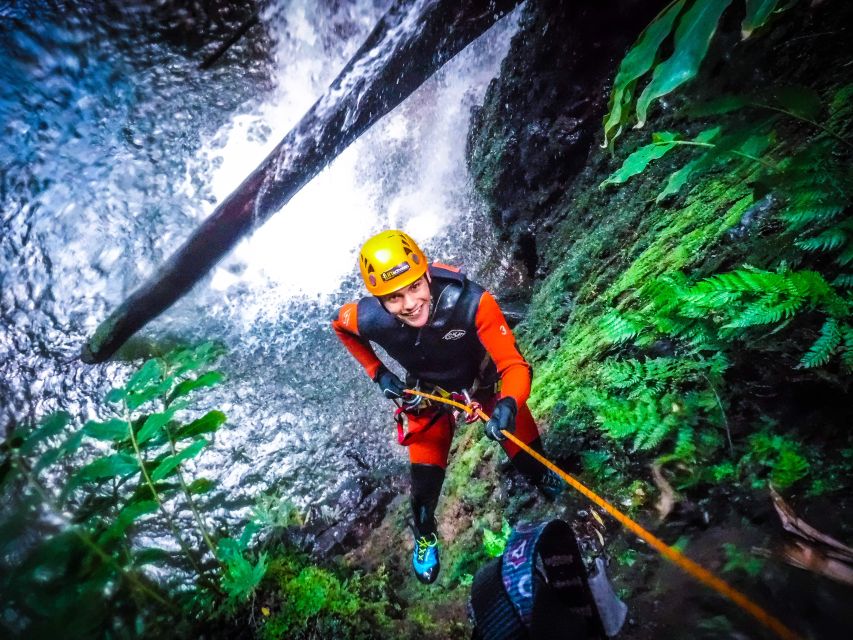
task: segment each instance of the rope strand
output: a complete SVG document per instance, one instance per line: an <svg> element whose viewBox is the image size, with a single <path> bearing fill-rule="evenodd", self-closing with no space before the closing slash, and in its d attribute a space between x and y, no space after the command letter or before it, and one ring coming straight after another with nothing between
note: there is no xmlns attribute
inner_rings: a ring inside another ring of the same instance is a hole
<svg viewBox="0 0 853 640"><path fill-rule="evenodd" d="M648 544L660 554L678 566L691 576L729 600L784 640L801 640L801 637L755 602L720 578L660 539L569 474L565 472L510 433L503 429L503 435L550 470L557 474L569 485L605 511L626 528ZM456 407L464 411L469 415L475 414L486 423L490 417L479 409L448 399L416 390L408 389L404 392Z"/></svg>

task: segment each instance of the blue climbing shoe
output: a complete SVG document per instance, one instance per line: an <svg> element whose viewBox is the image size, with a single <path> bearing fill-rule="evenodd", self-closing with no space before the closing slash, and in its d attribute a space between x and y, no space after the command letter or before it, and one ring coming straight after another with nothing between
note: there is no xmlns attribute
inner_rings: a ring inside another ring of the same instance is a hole
<svg viewBox="0 0 853 640"><path fill-rule="evenodd" d="M536 484L537 490L547 499L553 501L561 495L566 485L563 479L553 471L549 469L542 475L540 480Z"/></svg>
<svg viewBox="0 0 853 640"><path fill-rule="evenodd" d="M419 581L425 584L432 584L436 579L440 569L439 550L438 539L435 533L428 536L416 537L414 547L412 559L412 563L414 571Z"/></svg>

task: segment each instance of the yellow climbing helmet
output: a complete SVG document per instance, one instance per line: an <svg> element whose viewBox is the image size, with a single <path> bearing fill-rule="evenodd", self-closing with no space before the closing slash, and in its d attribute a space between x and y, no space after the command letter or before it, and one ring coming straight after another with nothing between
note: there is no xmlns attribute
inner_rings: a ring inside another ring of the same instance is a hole
<svg viewBox="0 0 853 640"><path fill-rule="evenodd" d="M368 291L375 296L382 296L391 293L416 281L427 272L427 258L411 237L403 231L390 230L381 232L367 240L363 246L359 258L360 271Z"/></svg>

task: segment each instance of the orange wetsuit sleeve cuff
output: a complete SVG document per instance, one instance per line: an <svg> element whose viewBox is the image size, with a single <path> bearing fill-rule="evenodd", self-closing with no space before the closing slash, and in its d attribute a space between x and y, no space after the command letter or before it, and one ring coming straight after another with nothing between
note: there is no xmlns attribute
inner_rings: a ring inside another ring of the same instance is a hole
<svg viewBox="0 0 853 640"><path fill-rule="evenodd" d="M475 320L478 337L496 366L501 380L501 396L512 396L520 406L525 403L530 393L531 378L529 365L518 350L514 337L495 299L489 292L485 292L481 298Z"/></svg>
<svg viewBox="0 0 853 640"><path fill-rule="evenodd" d="M359 336L358 332L357 309L357 303L347 303L340 310L337 318L332 321L332 326L337 336L351 354L363 367L371 379L375 378L382 364L368 341Z"/></svg>

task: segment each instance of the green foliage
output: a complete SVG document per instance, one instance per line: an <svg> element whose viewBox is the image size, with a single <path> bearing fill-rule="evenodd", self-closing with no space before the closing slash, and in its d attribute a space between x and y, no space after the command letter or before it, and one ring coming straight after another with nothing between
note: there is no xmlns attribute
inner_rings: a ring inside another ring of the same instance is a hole
<svg viewBox="0 0 853 640"><path fill-rule="evenodd" d="M500 531L494 532L487 528L483 528L483 547L487 555L492 558L502 555L512 530L512 528L504 518Z"/></svg>
<svg viewBox="0 0 853 640"><path fill-rule="evenodd" d="M726 561L722 569L723 572L728 573L740 571L745 573L752 578L758 577L761 573L764 567L765 563L764 559L743 551L739 549L736 545L729 543L725 543L722 545L726 557Z"/></svg>
<svg viewBox="0 0 853 640"><path fill-rule="evenodd" d="M641 147L628 156L620 168L600 184L600 188L625 182L633 176L643 172L651 162L662 157L669 151L675 147L677 142L677 135L668 131L654 134L652 143Z"/></svg>
<svg viewBox="0 0 853 640"><path fill-rule="evenodd" d="M639 148L627 157L620 168L600 184L600 188L623 183L646 170L651 162L662 157L669 151L677 148L699 150L699 154L668 176L663 189L657 195L656 202L660 202L679 193L689 180L719 164L730 161L735 158L745 158L758 163L766 162L760 157L773 142L774 133L765 126L759 127L751 127L723 133L722 128L718 126L703 130L690 140L681 139L680 134L669 132L652 134L652 143Z"/></svg>
<svg viewBox="0 0 853 640"><path fill-rule="evenodd" d="M604 147L611 147L630 120L630 111L635 105L638 129L645 124L649 107L655 101L675 90L696 76L704 59L722 16L733 0L678 0L662 11L642 33L622 61L614 82L609 105L609 111L604 120ZM742 26L743 37L747 37L766 22L771 14L778 10L779 0L746 0L746 13ZM634 98L637 83L650 72L652 76L635 102ZM672 53L664 60L661 56L668 42L672 42Z"/></svg>
<svg viewBox="0 0 853 640"><path fill-rule="evenodd" d="M765 486L767 479L778 489L786 489L809 474L810 466L803 454L802 446L797 442L773 431L774 423L766 421L765 426L758 432L748 438L748 453L742 459L740 464L751 471L752 483L756 488Z"/></svg>
<svg viewBox="0 0 853 640"><path fill-rule="evenodd" d="M365 640L378 637L392 637L391 614L396 612L396 605L391 602L391 591L386 570L382 567L368 575L355 572L344 578L342 572L313 565L306 557L290 549L281 549L270 562L267 579L275 583L276 604L272 606L272 615L263 622L259 632L262 638L276 639L284 637L295 640L324 637L348 638Z"/></svg>
<svg viewBox="0 0 853 640"><path fill-rule="evenodd" d="M229 538L223 538L219 540L217 551L218 557L223 565L221 584L226 593L229 600L234 601L244 600L252 595L266 574L267 566L267 554L262 552L254 563L245 557L246 545L237 540Z"/></svg>
<svg viewBox="0 0 853 640"><path fill-rule="evenodd" d="M603 334L611 342L623 342L632 339L639 344L646 344L662 335L681 339L695 351L717 348L739 339L746 341L754 337L746 331L754 327L777 325L777 330L798 314L815 313L824 318L820 334L800 360L803 367L813 367L827 364L835 353L844 362L851 357L846 343L842 339L851 329L850 316L853 305L853 297L839 292L815 271L791 271L784 265L776 272L750 267L713 275L692 285L682 273L671 274L650 282L640 289L640 295L647 301L641 309L621 314L612 313L603 319ZM619 327L631 327L631 331L618 331Z"/></svg>
<svg viewBox="0 0 853 640"><path fill-rule="evenodd" d="M619 565L630 568L635 564L639 556L638 552L634 548L627 548L616 556L616 560Z"/></svg>
<svg viewBox="0 0 853 640"><path fill-rule="evenodd" d="M618 473L612 464L612 455L606 451L598 450L596 451L586 451L581 454L581 461L584 472L596 480L596 484L600 485Z"/></svg>
<svg viewBox="0 0 853 640"><path fill-rule="evenodd" d="M723 12L732 0L705 0L696 2L685 11L676 28L674 36L674 49L671 56L654 67L651 79L637 100L636 109L638 127L643 126L646 120L648 108L653 101L671 92L687 81L695 77L704 58Z"/></svg>
<svg viewBox="0 0 853 640"><path fill-rule="evenodd" d="M0 530L0 548L15 549L15 554L3 555L0 585L3 603L3 626L13 619L17 634L43 635L48 628L65 637L76 634L73 629L137 628L137 623L171 619L170 631L179 636L175 621L182 619L181 606L212 605L220 596L216 576L221 570L223 586L231 599L247 596L262 578L267 562L263 555L253 564L244 559L246 539L238 543L225 537L216 547L194 497L213 488L209 479L187 480L184 465L203 451L226 418L219 412L209 412L202 418L192 420L191 395L224 380L221 373L207 370L222 353L220 348L209 343L193 349L184 349L145 362L121 387L111 390L106 397L113 413L101 421L90 420L74 431L72 417L63 411L46 417L22 438L15 437L5 444L5 472L0 487L5 505L14 505L24 519ZM183 567L200 587L195 591L173 591L154 585L138 570L150 564ZM173 515L176 509L189 509L208 552L223 564L203 567L199 559L206 551L194 548L186 531L178 528ZM178 553L158 548L140 548L140 541L164 530L170 532ZM26 518L41 519L40 538ZM117 620L111 611L125 611L126 620Z"/></svg>
<svg viewBox="0 0 853 640"><path fill-rule="evenodd" d="M645 75L654 66L658 50L672 29L675 21L685 4L685 0L678 0L671 4L643 31L635 44L626 55L621 64L615 79L609 103L609 110L604 123L605 141L603 147L612 146L614 140L621 132L629 117L629 111L633 101L633 96L638 79Z"/></svg>

